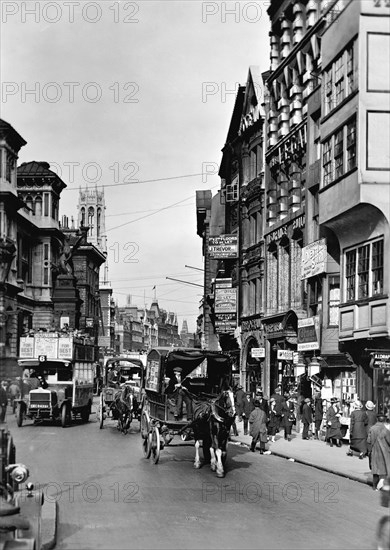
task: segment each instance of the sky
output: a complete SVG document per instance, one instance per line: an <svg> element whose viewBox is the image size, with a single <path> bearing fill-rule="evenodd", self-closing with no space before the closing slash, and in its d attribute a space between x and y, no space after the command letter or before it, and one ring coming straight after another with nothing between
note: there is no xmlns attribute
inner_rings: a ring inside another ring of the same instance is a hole
<svg viewBox="0 0 390 550"><path fill-rule="evenodd" d="M160 307L177 314L180 330L184 319L191 333L195 331L202 289L203 275L202 240L197 234L195 194L197 190L211 190L214 196L220 186L218 170L232 112L238 84L245 85L250 65L259 65L261 72L269 70L269 20L266 12L269 2L205 2L194 0L120 2L114 1L3 1L1 5L1 117L13 126L28 143L20 151L18 164L34 160L47 161L67 185L60 202L60 215L77 218L79 187L104 187L108 254L108 274L118 306L125 305L128 294L132 305L149 307L155 296Z"/></svg>

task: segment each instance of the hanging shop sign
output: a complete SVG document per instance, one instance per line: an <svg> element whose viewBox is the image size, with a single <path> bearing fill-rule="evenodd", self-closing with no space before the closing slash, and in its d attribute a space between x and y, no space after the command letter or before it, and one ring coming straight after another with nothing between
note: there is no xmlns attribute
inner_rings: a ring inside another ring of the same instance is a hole
<svg viewBox="0 0 390 550"><path fill-rule="evenodd" d="M236 313L237 309L237 288L215 288L215 298L214 307L215 313Z"/></svg>
<svg viewBox="0 0 390 550"><path fill-rule="evenodd" d="M254 358L265 358L265 348L261 347L259 348L251 348L251 357Z"/></svg>
<svg viewBox="0 0 390 550"><path fill-rule="evenodd" d="M278 360L291 361L293 360L293 350L288 350L278 349L277 352L277 358Z"/></svg>
<svg viewBox="0 0 390 550"><path fill-rule="evenodd" d="M232 288L232 278L218 278L214 280L215 288Z"/></svg>
<svg viewBox="0 0 390 550"><path fill-rule="evenodd" d="M257 330L261 330L262 328L262 323L260 318L255 318L253 319L246 319L241 321L241 326L242 332L247 332Z"/></svg>
<svg viewBox="0 0 390 550"><path fill-rule="evenodd" d="M219 235L221 236L209 237L209 246L208 248L210 259L222 259L237 258L238 252L238 235Z"/></svg>
<svg viewBox="0 0 390 550"><path fill-rule="evenodd" d="M327 252L326 239L320 239L302 248L301 273L301 278L306 279L326 272L327 256Z"/></svg>
<svg viewBox="0 0 390 550"><path fill-rule="evenodd" d="M389 369L390 367L390 351L376 351L378 352L373 352L371 353L371 357L370 366L373 368Z"/></svg>
<svg viewBox="0 0 390 550"><path fill-rule="evenodd" d="M215 313L215 328L218 333L229 333L233 332L237 328L236 313Z"/></svg>
<svg viewBox="0 0 390 550"><path fill-rule="evenodd" d="M302 319L298 319L298 327L297 350L300 351L315 350L320 348L319 341L319 316L309 317L311 318Z"/></svg>

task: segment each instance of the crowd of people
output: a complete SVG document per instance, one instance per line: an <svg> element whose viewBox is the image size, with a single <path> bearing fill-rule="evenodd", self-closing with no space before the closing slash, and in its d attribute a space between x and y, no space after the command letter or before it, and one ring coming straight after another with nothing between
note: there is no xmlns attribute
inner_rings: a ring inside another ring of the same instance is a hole
<svg viewBox="0 0 390 550"><path fill-rule="evenodd" d="M318 439L323 439L327 445L340 447L346 434L342 429L341 418L343 414L343 407L338 397L332 397L329 403L322 399L320 392L316 392L313 399L309 398L298 398L296 394L286 393L282 394L281 386L277 386L268 403L259 387L254 394L244 392L243 387L239 385L236 389L235 394L237 421L243 423L243 433L252 437L250 451L255 452L258 442L260 454L272 454L266 447L266 442L275 443L277 434L281 433L285 440L292 441L292 430L294 426L303 440ZM384 481L390 474L390 418L383 414L375 413L376 405L371 401L367 401L364 406L361 401L357 400L351 404L349 431L349 447L347 453L349 457L357 456L361 460L368 456L369 466L373 475L373 489L380 490L383 486ZM233 424L233 434L238 435L237 425Z"/></svg>

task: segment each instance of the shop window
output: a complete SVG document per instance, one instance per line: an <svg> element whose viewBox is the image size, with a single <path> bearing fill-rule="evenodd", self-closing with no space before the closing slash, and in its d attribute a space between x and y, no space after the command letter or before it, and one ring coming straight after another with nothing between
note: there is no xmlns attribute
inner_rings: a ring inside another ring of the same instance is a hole
<svg viewBox="0 0 390 550"><path fill-rule="evenodd" d="M318 277L314 277L308 281L308 294L309 308L310 316L314 316L318 314L321 308L322 296L322 280Z"/></svg>
<svg viewBox="0 0 390 550"><path fill-rule="evenodd" d="M345 252L345 277L346 301L353 301L368 298L383 293L384 268L383 265L383 250L384 242L382 238L378 240Z"/></svg>

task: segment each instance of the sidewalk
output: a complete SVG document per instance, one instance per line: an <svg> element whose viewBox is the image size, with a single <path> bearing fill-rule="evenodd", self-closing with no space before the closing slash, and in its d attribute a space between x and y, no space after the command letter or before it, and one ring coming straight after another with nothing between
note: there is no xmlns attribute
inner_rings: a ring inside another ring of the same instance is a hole
<svg viewBox="0 0 390 550"><path fill-rule="evenodd" d="M323 441L319 440L302 440L302 433L296 433L293 429L291 442L284 440L284 432L282 428L280 433L276 435L276 442L267 442L266 447L273 455L288 459L292 459L297 462L372 486L372 474L369 467L368 456L360 460L355 452L354 457L348 457L346 454L349 449L348 443L344 441L341 449L335 446L331 447ZM243 435L243 423L237 423L238 436L231 435L231 441L249 447L252 439L249 435ZM255 453L259 453L258 445Z"/></svg>

